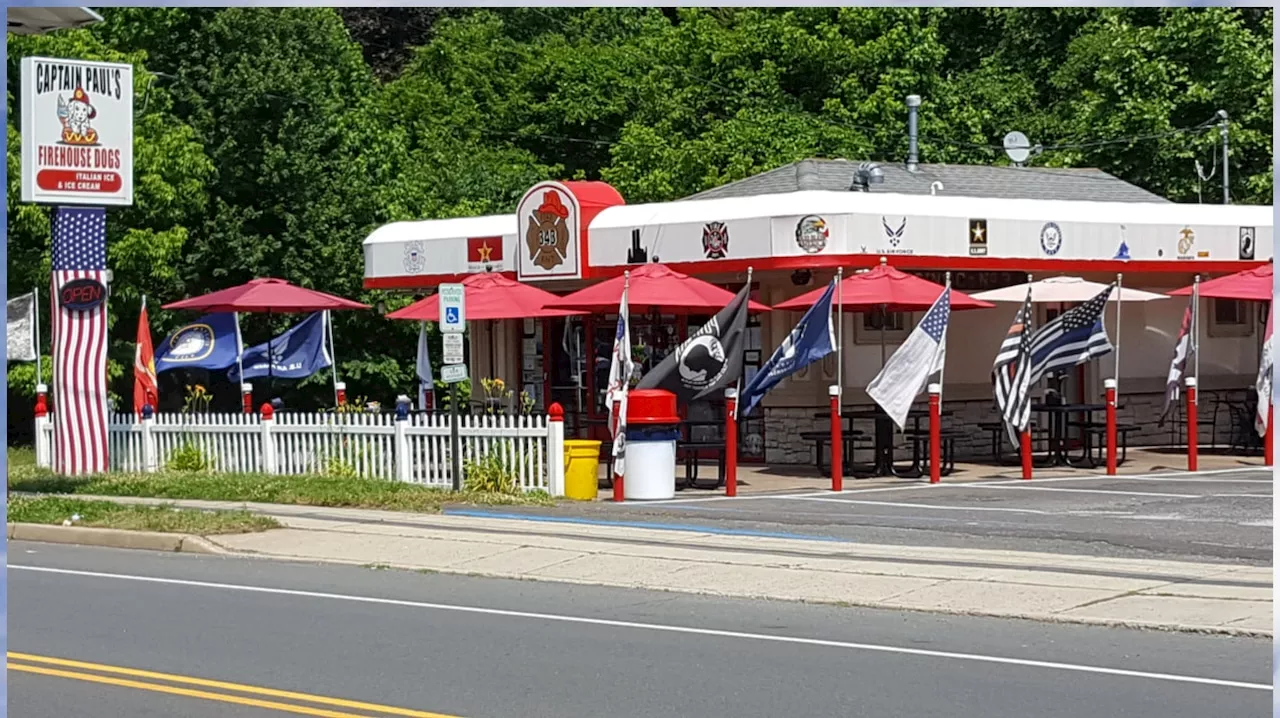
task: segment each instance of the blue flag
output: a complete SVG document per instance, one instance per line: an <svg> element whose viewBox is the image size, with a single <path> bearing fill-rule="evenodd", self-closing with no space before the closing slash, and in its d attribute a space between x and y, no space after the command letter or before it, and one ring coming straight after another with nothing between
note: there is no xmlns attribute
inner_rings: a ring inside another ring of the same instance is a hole
<svg viewBox="0 0 1280 718"><path fill-rule="evenodd" d="M330 366L332 362L325 339L324 312L316 312L306 319L270 341L250 348L245 351L242 361L244 380L272 376L277 378L302 379ZM230 381L244 381L238 377L239 367L232 367L228 374ZM268 352L271 356L271 365L268 367Z"/></svg>
<svg viewBox="0 0 1280 718"><path fill-rule="evenodd" d="M834 326L831 314L832 301L837 281L833 279L821 297L806 313L766 363L743 389L739 400L740 416L747 416L759 403L765 393L785 378L834 351L836 346Z"/></svg>
<svg viewBox="0 0 1280 718"><path fill-rule="evenodd" d="M237 314L233 313L217 313L204 316L179 328L155 348L154 360L157 373L179 368L199 368L213 371L222 370L237 363L242 348L239 335Z"/></svg>

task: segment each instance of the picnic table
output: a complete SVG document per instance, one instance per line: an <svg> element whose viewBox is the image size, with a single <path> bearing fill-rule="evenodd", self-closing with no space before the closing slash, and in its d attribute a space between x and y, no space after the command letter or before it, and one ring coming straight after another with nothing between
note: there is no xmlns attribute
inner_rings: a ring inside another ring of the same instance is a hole
<svg viewBox="0 0 1280 718"><path fill-rule="evenodd" d="M912 428L902 432L913 440L913 462L905 468L894 466L894 435L896 427L892 418L878 405L873 408L845 410L841 412L842 430L845 436L861 437L863 432L853 429L852 422L856 420L872 420L874 424L872 447L874 457L868 471L858 471L858 467L849 459L852 452L845 452L850 474L860 474L865 477L876 476L893 476L917 478L922 475L925 465L929 432L928 426L921 428L921 422L929 420L928 408L909 409L908 416ZM814 413L814 418L826 418L830 416L829 412ZM944 409L941 413L942 418L953 416L953 412ZM954 437L944 436L944 440Z"/></svg>

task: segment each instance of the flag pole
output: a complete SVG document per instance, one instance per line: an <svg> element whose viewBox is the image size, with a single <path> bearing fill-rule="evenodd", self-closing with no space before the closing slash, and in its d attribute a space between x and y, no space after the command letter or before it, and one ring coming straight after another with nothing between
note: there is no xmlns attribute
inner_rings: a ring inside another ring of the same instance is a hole
<svg viewBox="0 0 1280 718"><path fill-rule="evenodd" d="M233 312L234 323L236 327L237 349L237 355L236 359L239 379L242 385L245 381L243 370L242 358L243 352L243 342L239 322L239 312ZM269 368L272 363L269 349L267 358Z"/></svg>
<svg viewBox="0 0 1280 718"><path fill-rule="evenodd" d="M1116 294L1117 318L1116 327L1115 357L1113 379L1115 379L1117 403L1120 395L1119 386L1120 363L1121 357L1121 311L1123 302L1122 297L1123 286L1122 279L1122 273L1117 273L1116 278L1117 287Z"/></svg>
<svg viewBox="0 0 1280 718"><path fill-rule="evenodd" d="M944 347L949 335L950 306L951 278L951 271L945 272L945 288L948 298L948 314L946 327L943 336ZM939 373L939 384L940 388L939 395L939 407L941 407L943 395L945 391L945 358L943 364L940 368Z"/></svg>
<svg viewBox="0 0 1280 718"><path fill-rule="evenodd" d="M837 292L838 296L837 303L837 383L841 412L843 407L843 356L842 352L843 346L843 287L842 282L843 266L837 268Z"/></svg>
<svg viewBox="0 0 1280 718"><path fill-rule="evenodd" d="M42 352L40 338L40 325L39 302L40 298L38 286L33 287L34 327L34 332L36 355L36 370L35 385L38 387L42 382Z"/></svg>
<svg viewBox="0 0 1280 718"><path fill-rule="evenodd" d="M324 322L327 329L329 344L332 373L332 379L335 402L335 408L339 403L336 350L330 310L325 310Z"/></svg>

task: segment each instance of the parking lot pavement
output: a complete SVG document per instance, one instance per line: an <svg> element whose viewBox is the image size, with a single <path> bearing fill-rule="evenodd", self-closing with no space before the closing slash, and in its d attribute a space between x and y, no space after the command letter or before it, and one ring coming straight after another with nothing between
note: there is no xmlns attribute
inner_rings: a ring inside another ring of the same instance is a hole
<svg viewBox="0 0 1280 718"><path fill-rule="evenodd" d="M997 480L936 484L909 482L865 488L852 487L843 492L809 491L733 498L684 496L668 502L571 504L551 509L524 509L523 513L577 517L594 521L657 522L775 532L786 531L874 543L1038 551L1098 556L1227 562L1251 565L1271 565L1273 518L1271 470L1249 469L1208 474L1173 473L1143 476L1090 476L1019 480Z"/></svg>

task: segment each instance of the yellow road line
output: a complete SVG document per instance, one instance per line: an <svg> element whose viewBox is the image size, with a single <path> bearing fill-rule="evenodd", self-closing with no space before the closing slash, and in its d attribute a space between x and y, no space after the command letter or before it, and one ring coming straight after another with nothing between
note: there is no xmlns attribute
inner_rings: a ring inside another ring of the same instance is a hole
<svg viewBox="0 0 1280 718"><path fill-rule="evenodd" d="M450 715L262 687L109 665L14 652L7 652L8 659L129 676L259 695L412 718L460 718ZM362 716L222 694L69 671L10 663L8 669L142 689L287 711L301 714L334 718L366 718Z"/></svg>

